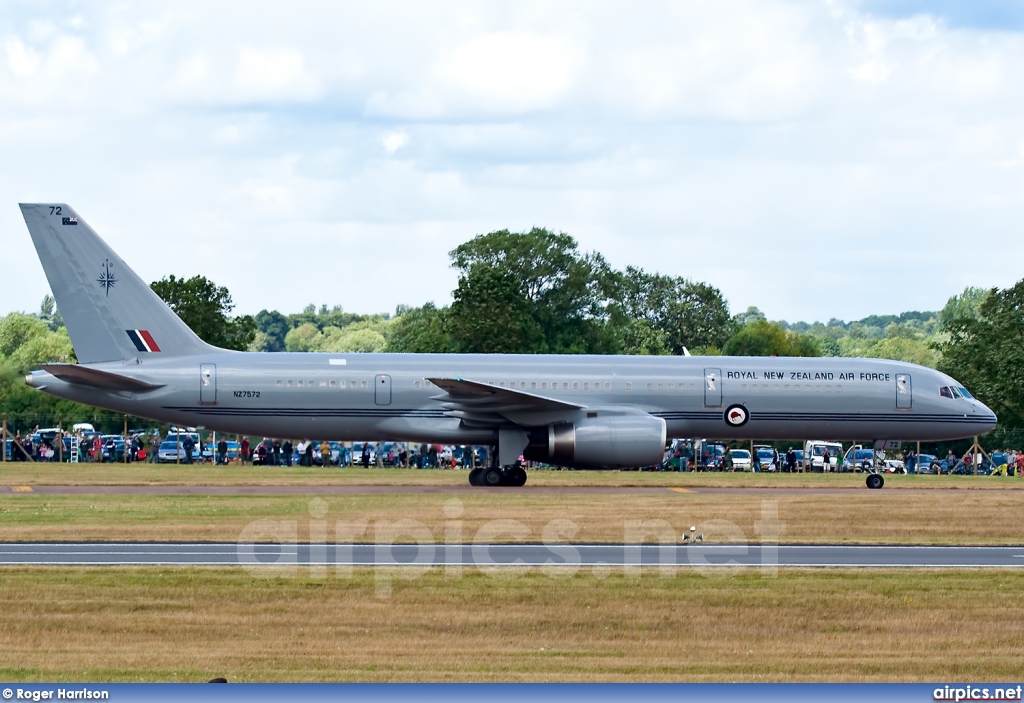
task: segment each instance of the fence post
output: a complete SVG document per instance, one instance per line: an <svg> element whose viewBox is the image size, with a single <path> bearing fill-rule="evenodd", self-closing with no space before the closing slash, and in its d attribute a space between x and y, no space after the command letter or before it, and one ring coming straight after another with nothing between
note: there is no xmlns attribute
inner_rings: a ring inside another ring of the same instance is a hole
<svg viewBox="0 0 1024 703"><path fill-rule="evenodd" d="M0 450L0 462L6 463L6 453L7 431L7 414L3 412L2 419L2 441L3 447L1 452Z"/></svg>

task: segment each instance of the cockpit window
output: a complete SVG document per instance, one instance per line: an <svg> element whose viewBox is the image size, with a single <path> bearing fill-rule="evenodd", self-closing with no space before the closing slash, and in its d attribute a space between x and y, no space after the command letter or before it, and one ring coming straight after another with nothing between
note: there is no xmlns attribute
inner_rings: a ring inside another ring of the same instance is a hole
<svg viewBox="0 0 1024 703"><path fill-rule="evenodd" d="M963 397L958 388L956 387L952 387L951 391L952 390L954 398L961 398Z"/></svg>
<svg viewBox="0 0 1024 703"><path fill-rule="evenodd" d="M940 396L949 398L953 398L952 392L950 387L940 387Z"/></svg>
<svg viewBox="0 0 1024 703"><path fill-rule="evenodd" d="M962 387L959 387L955 390L958 390L963 397L969 399L973 398L972 394L967 391L968 390Z"/></svg>

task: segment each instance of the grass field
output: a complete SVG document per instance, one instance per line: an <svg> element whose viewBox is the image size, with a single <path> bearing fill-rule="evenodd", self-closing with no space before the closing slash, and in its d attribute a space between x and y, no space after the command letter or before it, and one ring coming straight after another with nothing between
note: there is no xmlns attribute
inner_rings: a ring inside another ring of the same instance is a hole
<svg viewBox="0 0 1024 703"><path fill-rule="evenodd" d="M349 578L255 578L237 569L129 568L4 568L0 592L0 679L15 681L203 681L222 674L232 681L1010 681L1018 680L1024 647L1024 573L1017 571L782 570L777 578L765 578L755 571L730 571L709 579L684 570L675 576L599 576L587 570L559 580L531 570L493 578L471 570L454 580L433 569L412 580L395 580L389 598L378 598L374 572L359 569Z"/></svg>
<svg viewBox="0 0 1024 703"><path fill-rule="evenodd" d="M276 467L152 464L73 464L16 462L0 464L0 485L377 485L467 485L467 470L443 470ZM561 486L584 485L605 486L726 487L737 486L767 488L774 487L835 487L864 488L865 475L860 473L820 474L716 473L613 471L567 471L540 469L530 471L528 486ZM993 476L886 475L886 488L915 488L1007 489L1024 490L1024 478Z"/></svg>
<svg viewBox="0 0 1024 703"><path fill-rule="evenodd" d="M11 494L0 496L0 541L154 540L236 541L255 519L294 521L298 540L308 540L312 509L325 522L328 540L336 539L338 524L367 520L367 531L355 539L373 543L377 526L387 521L414 520L424 524L439 543L445 540L446 529L457 525L464 541L471 541L495 520L514 520L528 529L528 541L540 541L546 526L556 520L570 520L579 531L561 538L579 542L630 542L630 525L650 520L656 540L660 529L671 539L694 525L712 541L762 541L756 525L768 510L783 523L777 540L784 543L945 544L1022 544L1019 516L1024 510L1024 491L869 491L865 489L837 494L790 493L774 494L688 493L594 495L590 494L535 494L488 491L450 495L417 494L328 496L80 495ZM505 531L487 541L519 540Z"/></svg>

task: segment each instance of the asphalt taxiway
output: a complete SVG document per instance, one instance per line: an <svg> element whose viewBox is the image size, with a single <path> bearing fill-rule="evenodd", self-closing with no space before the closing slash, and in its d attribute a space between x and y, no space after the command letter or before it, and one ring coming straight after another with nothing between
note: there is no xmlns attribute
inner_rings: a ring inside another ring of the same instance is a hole
<svg viewBox="0 0 1024 703"><path fill-rule="evenodd" d="M877 546L700 544L684 545L564 544L439 544L179 543L4 543L0 544L0 566L25 565L80 565L103 566L136 565L210 566L354 566L377 567L411 566L518 567L549 566L578 567L638 567L692 568L769 567L1000 568L1024 568L1024 547Z"/></svg>

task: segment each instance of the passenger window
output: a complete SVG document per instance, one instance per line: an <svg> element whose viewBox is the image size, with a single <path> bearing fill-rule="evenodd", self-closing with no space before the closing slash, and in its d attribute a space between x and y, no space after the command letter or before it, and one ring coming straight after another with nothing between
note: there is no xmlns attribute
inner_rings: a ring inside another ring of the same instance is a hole
<svg viewBox="0 0 1024 703"><path fill-rule="evenodd" d="M303 386L303 382L302 380L298 380L297 382L297 386L300 388L304 387Z"/></svg>
<svg viewBox="0 0 1024 703"><path fill-rule="evenodd" d="M330 386L331 388L335 388L337 384L337 381L333 379L331 380L330 381Z"/></svg>
<svg viewBox="0 0 1024 703"><path fill-rule="evenodd" d="M546 390L548 386L548 383L546 382L541 382L541 389L542 389Z"/></svg>
<svg viewBox="0 0 1024 703"><path fill-rule="evenodd" d="M326 388L327 386L326 382L325 380L321 380L319 384L320 388Z"/></svg>
<svg viewBox="0 0 1024 703"><path fill-rule="evenodd" d="M653 383L647 383L646 386L647 391L653 391Z"/></svg>
<svg viewBox="0 0 1024 703"><path fill-rule="evenodd" d="M658 383L658 390L660 391L664 391L664 384L662 383Z"/></svg>
<svg viewBox="0 0 1024 703"><path fill-rule="evenodd" d="M842 385L837 385L836 387L836 391L837 393L842 392Z"/></svg>
<svg viewBox="0 0 1024 703"><path fill-rule="evenodd" d="M293 380L288 380L287 382L287 386L290 390L293 386Z"/></svg>
<svg viewBox="0 0 1024 703"><path fill-rule="evenodd" d="M632 383L630 382L626 382L625 385L625 390L627 391L631 391L632 389Z"/></svg>
<svg viewBox="0 0 1024 703"><path fill-rule="evenodd" d="M499 384L499 385L501 388L505 388L506 386L505 382L503 381L502 380Z"/></svg>
<svg viewBox="0 0 1024 703"><path fill-rule="evenodd" d="M276 386L277 388L281 388L283 384L284 383L280 380L277 380L276 382Z"/></svg>
<svg viewBox="0 0 1024 703"><path fill-rule="evenodd" d="M568 382L562 382L562 390L568 390L569 386Z"/></svg>
<svg viewBox="0 0 1024 703"><path fill-rule="evenodd" d="M604 386L606 391L610 391L611 389L611 383L609 382L605 382Z"/></svg>
<svg viewBox="0 0 1024 703"><path fill-rule="evenodd" d="M521 390L525 390L527 388L527 384L525 381L521 381L523 382L520 382L520 388Z"/></svg>
<svg viewBox="0 0 1024 703"><path fill-rule="evenodd" d="M316 386L315 381L311 380L309 381L308 382L308 387L312 388L312 387Z"/></svg>
<svg viewBox="0 0 1024 703"><path fill-rule="evenodd" d="M362 380L360 383L361 388L365 388L364 389L368 387L368 383L366 380Z"/></svg>
<svg viewBox="0 0 1024 703"><path fill-rule="evenodd" d="M343 388L342 389L346 387L346 381L344 380L339 380L339 388Z"/></svg>
<svg viewBox="0 0 1024 703"><path fill-rule="evenodd" d="M589 391L590 389L590 383L588 382L584 382L584 391Z"/></svg>
<svg viewBox="0 0 1024 703"><path fill-rule="evenodd" d="M669 383L668 385L667 383L667 388L669 391L673 391L674 389L674 385L673 383Z"/></svg>
<svg viewBox="0 0 1024 703"><path fill-rule="evenodd" d="M537 388L537 383L536 381L532 381L530 385L531 390L536 390Z"/></svg>

